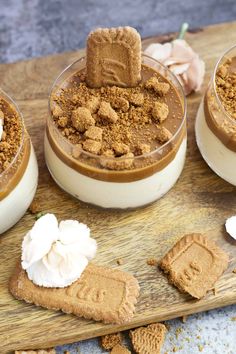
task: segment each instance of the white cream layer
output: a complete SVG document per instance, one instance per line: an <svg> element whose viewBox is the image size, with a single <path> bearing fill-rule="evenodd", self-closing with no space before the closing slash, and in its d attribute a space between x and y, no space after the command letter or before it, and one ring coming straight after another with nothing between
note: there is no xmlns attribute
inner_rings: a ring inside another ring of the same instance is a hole
<svg viewBox="0 0 236 354"><path fill-rule="evenodd" d="M59 159L52 149L46 135L45 138L45 155L47 165L52 176L58 185L66 191L82 201L96 205L105 208L118 208L122 209L138 207L148 204L158 199L168 192L171 187L175 184L181 173L184 165L186 152L187 139L184 139L174 159L165 168L149 177L134 182L122 183L101 181L85 176L71 168Z"/></svg>
<svg viewBox="0 0 236 354"><path fill-rule="evenodd" d="M20 181L14 189L4 199L0 201L0 234L1 234L17 223L20 219L25 213L32 201L37 188L38 176L38 169L37 162L34 150L31 144L31 149L30 156L27 167Z"/></svg>
<svg viewBox="0 0 236 354"><path fill-rule="evenodd" d="M205 118L203 102L202 102L199 108L196 119L195 127L195 131L197 144L202 156L211 169L219 176L231 184L236 185L236 172L235 168L236 164L236 153L226 147L220 140L209 128L206 122Z"/></svg>

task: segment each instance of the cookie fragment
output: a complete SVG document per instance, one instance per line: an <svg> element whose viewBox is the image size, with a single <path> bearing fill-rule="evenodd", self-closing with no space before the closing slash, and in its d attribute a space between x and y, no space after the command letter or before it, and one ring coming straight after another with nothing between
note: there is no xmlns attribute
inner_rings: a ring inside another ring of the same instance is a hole
<svg viewBox="0 0 236 354"><path fill-rule="evenodd" d="M139 143L141 144L138 144L136 148L138 155L140 155L148 153L151 151L151 147L150 144L143 143Z"/></svg>
<svg viewBox="0 0 236 354"><path fill-rule="evenodd" d="M161 144L163 144L167 142L172 138L172 134L167 128L163 127L161 127L157 126L156 137L157 141Z"/></svg>
<svg viewBox="0 0 236 354"><path fill-rule="evenodd" d="M102 101L100 105L99 112L98 110L98 115L105 121L109 123L114 123L118 120L118 116L116 112L111 106L109 102Z"/></svg>
<svg viewBox="0 0 236 354"><path fill-rule="evenodd" d="M105 335L101 337L101 344L102 348L106 350L110 350L118 344L120 344L122 343L122 339L121 334L120 332L117 333Z"/></svg>
<svg viewBox="0 0 236 354"><path fill-rule="evenodd" d="M86 79L87 83L90 87L100 87L110 85L125 87L133 87L137 85L141 78L141 39L139 33L134 28L128 27L119 27L117 28L99 28L88 35L87 42L87 60L86 64L87 68L87 75Z"/></svg>
<svg viewBox="0 0 236 354"><path fill-rule="evenodd" d="M132 94L129 99L129 102L135 106L142 106L144 102L144 95L142 93L138 93L136 94Z"/></svg>
<svg viewBox="0 0 236 354"><path fill-rule="evenodd" d="M15 351L15 354L56 354L56 353L55 349L51 348L53 349L49 349L35 350L25 350Z"/></svg>
<svg viewBox="0 0 236 354"><path fill-rule="evenodd" d="M68 122L68 118L65 116L61 116L60 118L59 116L58 122L57 122L60 127L65 128Z"/></svg>
<svg viewBox="0 0 236 354"><path fill-rule="evenodd" d="M93 97L86 102L84 106L92 113L96 113L98 111L100 104L100 100L99 98L94 96L95 97Z"/></svg>
<svg viewBox="0 0 236 354"><path fill-rule="evenodd" d="M120 111L124 112L124 113L128 111L129 109L129 101L122 97L114 97L114 98L111 103L112 108L113 108Z"/></svg>
<svg viewBox="0 0 236 354"><path fill-rule="evenodd" d="M58 118L63 115L63 111L59 105L58 104L54 104L56 105L53 107L52 113L54 117Z"/></svg>
<svg viewBox="0 0 236 354"><path fill-rule="evenodd" d="M115 346L110 353L111 354L131 354L131 352L125 347L119 344Z"/></svg>
<svg viewBox="0 0 236 354"><path fill-rule="evenodd" d="M227 269L229 260L227 254L212 241L202 234L194 233L192 234L188 234L181 238L169 252L164 257L159 264L161 269L166 273L167 273L169 281L177 287L181 291L188 293L193 297L199 299L205 296L208 290L212 289L215 283L226 269Z"/></svg>
<svg viewBox="0 0 236 354"><path fill-rule="evenodd" d="M150 325L146 327L141 327L136 329L132 331L130 331L130 336L134 349L137 354L160 354L160 351L164 341L166 332L166 326L160 323L156 323Z"/></svg>
<svg viewBox="0 0 236 354"><path fill-rule="evenodd" d="M146 81L145 86L148 89L154 90L155 92L161 96L164 96L169 91L170 87L170 85L168 83L164 82L160 82L158 78L154 76L152 77Z"/></svg>
<svg viewBox="0 0 236 354"><path fill-rule="evenodd" d="M88 129L84 134L84 135L86 138L98 141L102 141L102 135L103 131L102 128L96 127L97 126L93 126L89 128Z"/></svg>
<svg viewBox="0 0 236 354"><path fill-rule="evenodd" d="M112 146L113 150L114 149L116 157L117 156L121 156L126 154L130 152L130 150L129 146L124 143L119 142L115 142Z"/></svg>
<svg viewBox="0 0 236 354"><path fill-rule="evenodd" d="M137 280L131 275L122 271L105 267L101 267L90 263L85 269L79 279L69 286L64 288L47 288L38 286L28 279L27 272L23 270L19 261L9 284L9 290L16 299L23 300L29 303L33 303L48 309L58 310L78 316L97 321L102 321L105 323L115 323L119 324L127 322L133 317L135 310L135 306L139 293L139 286Z"/></svg>
<svg viewBox="0 0 236 354"><path fill-rule="evenodd" d="M163 102L155 102L152 111L152 117L155 122L160 123L161 123L168 117L169 111L168 105Z"/></svg>
<svg viewBox="0 0 236 354"><path fill-rule="evenodd" d="M83 133L84 132L91 126L93 126L95 125L95 121L90 112L87 108L83 107L79 107L72 112L71 118L73 127L77 129L78 131Z"/></svg>
<svg viewBox="0 0 236 354"><path fill-rule="evenodd" d="M98 154L100 151L102 146L101 142L90 139L86 139L83 143L83 149L88 152L95 154Z"/></svg>

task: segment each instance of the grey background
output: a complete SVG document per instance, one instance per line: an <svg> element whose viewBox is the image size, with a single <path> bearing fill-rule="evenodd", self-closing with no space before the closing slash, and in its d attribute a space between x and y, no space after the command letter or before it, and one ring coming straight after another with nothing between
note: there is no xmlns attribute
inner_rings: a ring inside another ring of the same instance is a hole
<svg viewBox="0 0 236 354"><path fill-rule="evenodd" d="M219 22L232 21L236 19L236 0L164 0L160 1L152 0L102 0L98 1L94 0L83 1L79 0L0 0L0 62L12 62L33 57L77 49L84 46L86 37L89 31L99 26L111 26L128 25L136 27L140 32L142 36L146 36L178 30L182 22L189 22L191 29ZM236 321L233 320L236 315L236 306L231 306L226 308L203 313L198 315L191 316L185 324L178 320L168 321L170 328L162 353L166 352L171 353L175 347L178 353L187 354L205 353L210 354L236 354ZM57 348L57 353L62 354L67 349L73 353L90 354L103 353L98 345L98 340L94 339L69 346ZM183 331L177 336L175 331L179 328Z"/></svg>
<svg viewBox="0 0 236 354"><path fill-rule="evenodd" d="M31 57L44 55L77 49L84 46L86 37L90 30L100 26L107 26L130 25L139 30L142 36L146 36L178 30L182 22L189 22L191 29L208 24L236 20L236 0L129 0L16 0L0 0L0 62L11 62Z"/></svg>

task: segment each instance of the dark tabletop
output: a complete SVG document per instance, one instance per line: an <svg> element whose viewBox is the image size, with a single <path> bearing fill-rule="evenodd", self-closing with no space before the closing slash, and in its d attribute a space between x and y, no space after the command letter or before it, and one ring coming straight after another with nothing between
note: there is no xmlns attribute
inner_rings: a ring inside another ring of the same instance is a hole
<svg viewBox="0 0 236 354"><path fill-rule="evenodd" d="M178 30L182 22L189 22L191 29L214 23L236 20L236 0L129 0L32 0L0 0L0 62L11 62L33 57L66 51L75 50L85 45L85 39L90 30L100 26L111 26L128 25L133 26L140 32L142 36L146 36Z"/></svg>

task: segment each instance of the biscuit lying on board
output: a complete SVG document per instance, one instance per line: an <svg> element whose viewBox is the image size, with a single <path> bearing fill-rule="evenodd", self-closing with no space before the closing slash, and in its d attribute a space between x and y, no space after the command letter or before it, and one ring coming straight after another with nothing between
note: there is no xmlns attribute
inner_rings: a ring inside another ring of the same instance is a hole
<svg viewBox="0 0 236 354"><path fill-rule="evenodd" d="M28 303L34 303L35 305L44 307L48 309L60 310L66 313L71 313L80 317L97 321L102 321L105 323L114 323L119 324L127 322L132 318L135 311L135 306L139 292L139 286L137 280L131 275L122 271L94 265L95 264L89 264L84 271L79 279L69 286L65 288L53 288L39 287L29 280L28 276L19 263L16 268L14 273L10 280L9 289L12 295L19 300L24 300Z"/></svg>
<svg viewBox="0 0 236 354"><path fill-rule="evenodd" d="M100 87L109 85L113 85L123 87L133 87L137 85L141 79L141 39L139 33L134 28L128 27L120 27L116 28L100 28L90 33L87 39L87 67L86 82L91 87Z"/></svg>
<svg viewBox="0 0 236 354"><path fill-rule="evenodd" d="M110 354L131 354L131 352L125 347L119 344L118 344L114 347L113 346L112 352L111 350Z"/></svg>
<svg viewBox="0 0 236 354"><path fill-rule="evenodd" d="M164 257L160 262L159 266L168 274L169 281L172 283L182 291L188 293L192 296L198 299L202 298L214 285L218 279L227 268L229 260L228 255L213 242L209 240L206 236L196 233L186 235L178 241L175 245Z"/></svg>
<svg viewBox="0 0 236 354"><path fill-rule="evenodd" d="M160 323L155 323L145 327L140 327L132 331L130 331L130 337L136 354L160 354L160 351L165 338L166 330L166 326Z"/></svg>

